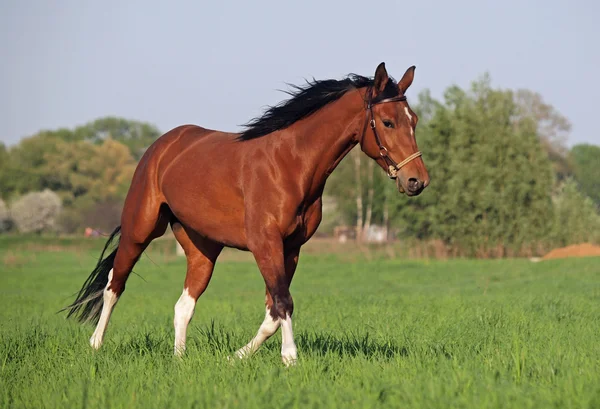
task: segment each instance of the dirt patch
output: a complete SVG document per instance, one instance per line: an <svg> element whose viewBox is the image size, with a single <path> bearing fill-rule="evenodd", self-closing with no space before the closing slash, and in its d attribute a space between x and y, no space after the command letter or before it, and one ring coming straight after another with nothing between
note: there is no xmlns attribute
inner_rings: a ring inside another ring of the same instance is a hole
<svg viewBox="0 0 600 409"><path fill-rule="evenodd" d="M580 244L572 245L566 247L554 249L541 258L544 260L551 259L574 257L583 257L600 256L600 247L589 243L584 243Z"/></svg>

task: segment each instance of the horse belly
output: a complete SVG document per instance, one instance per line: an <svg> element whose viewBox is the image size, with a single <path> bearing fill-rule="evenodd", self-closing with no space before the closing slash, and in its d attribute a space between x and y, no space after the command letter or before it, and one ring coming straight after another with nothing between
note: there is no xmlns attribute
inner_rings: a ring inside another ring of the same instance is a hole
<svg viewBox="0 0 600 409"><path fill-rule="evenodd" d="M247 249L247 241L244 226L244 219L243 202L231 187L226 187L226 183L210 183L210 178L197 178L190 177L177 180L165 180L162 188L167 204L174 215L182 224L203 236L227 246L243 249Z"/></svg>
<svg viewBox="0 0 600 409"><path fill-rule="evenodd" d="M192 209L189 205L181 206L173 205L169 204L174 215L183 225L190 228L199 234L212 240L223 244L227 246L247 250L247 241L244 228L244 220L241 216L241 212L232 211L216 206L212 206L205 203L200 203Z"/></svg>

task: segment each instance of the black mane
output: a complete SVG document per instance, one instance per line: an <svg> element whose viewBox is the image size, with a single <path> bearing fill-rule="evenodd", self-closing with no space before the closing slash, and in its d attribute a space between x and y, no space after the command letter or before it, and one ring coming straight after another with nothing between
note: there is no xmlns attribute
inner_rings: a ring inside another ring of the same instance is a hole
<svg viewBox="0 0 600 409"><path fill-rule="evenodd" d="M256 118L243 125L245 129L237 139L242 140L249 140L261 137L270 133L287 128L299 120L309 116L326 105L341 98L348 91L373 85L374 79L353 74L341 80L317 80L307 81L306 85L300 86L288 84L292 90L285 91L291 98L267 109L262 116ZM387 98L397 96L399 92L395 81L391 77L379 98Z"/></svg>

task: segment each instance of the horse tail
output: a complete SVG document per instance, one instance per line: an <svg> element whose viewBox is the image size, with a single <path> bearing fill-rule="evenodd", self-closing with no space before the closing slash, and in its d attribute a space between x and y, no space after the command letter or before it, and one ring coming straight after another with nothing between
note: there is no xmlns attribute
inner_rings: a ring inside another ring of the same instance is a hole
<svg viewBox="0 0 600 409"><path fill-rule="evenodd" d="M106 258L104 256L116 237L120 232L121 226L118 226L111 234L108 239L100 256L96 266L84 283L81 289L80 289L74 302L60 311L68 310L67 319L74 315L81 323L88 322L98 323L103 303L103 293L109 279L109 274L112 269L120 240L120 236L116 241L114 248Z"/></svg>

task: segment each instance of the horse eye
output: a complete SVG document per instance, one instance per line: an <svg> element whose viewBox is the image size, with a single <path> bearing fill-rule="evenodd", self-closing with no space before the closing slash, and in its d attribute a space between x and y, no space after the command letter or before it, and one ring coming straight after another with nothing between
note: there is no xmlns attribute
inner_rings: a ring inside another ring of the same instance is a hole
<svg viewBox="0 0 600 409"><path fill-rule="evenodd" d="M390 121L388 120L384 120L382 121L385 127L390 128L394 128L394 124Z"/></svg>

